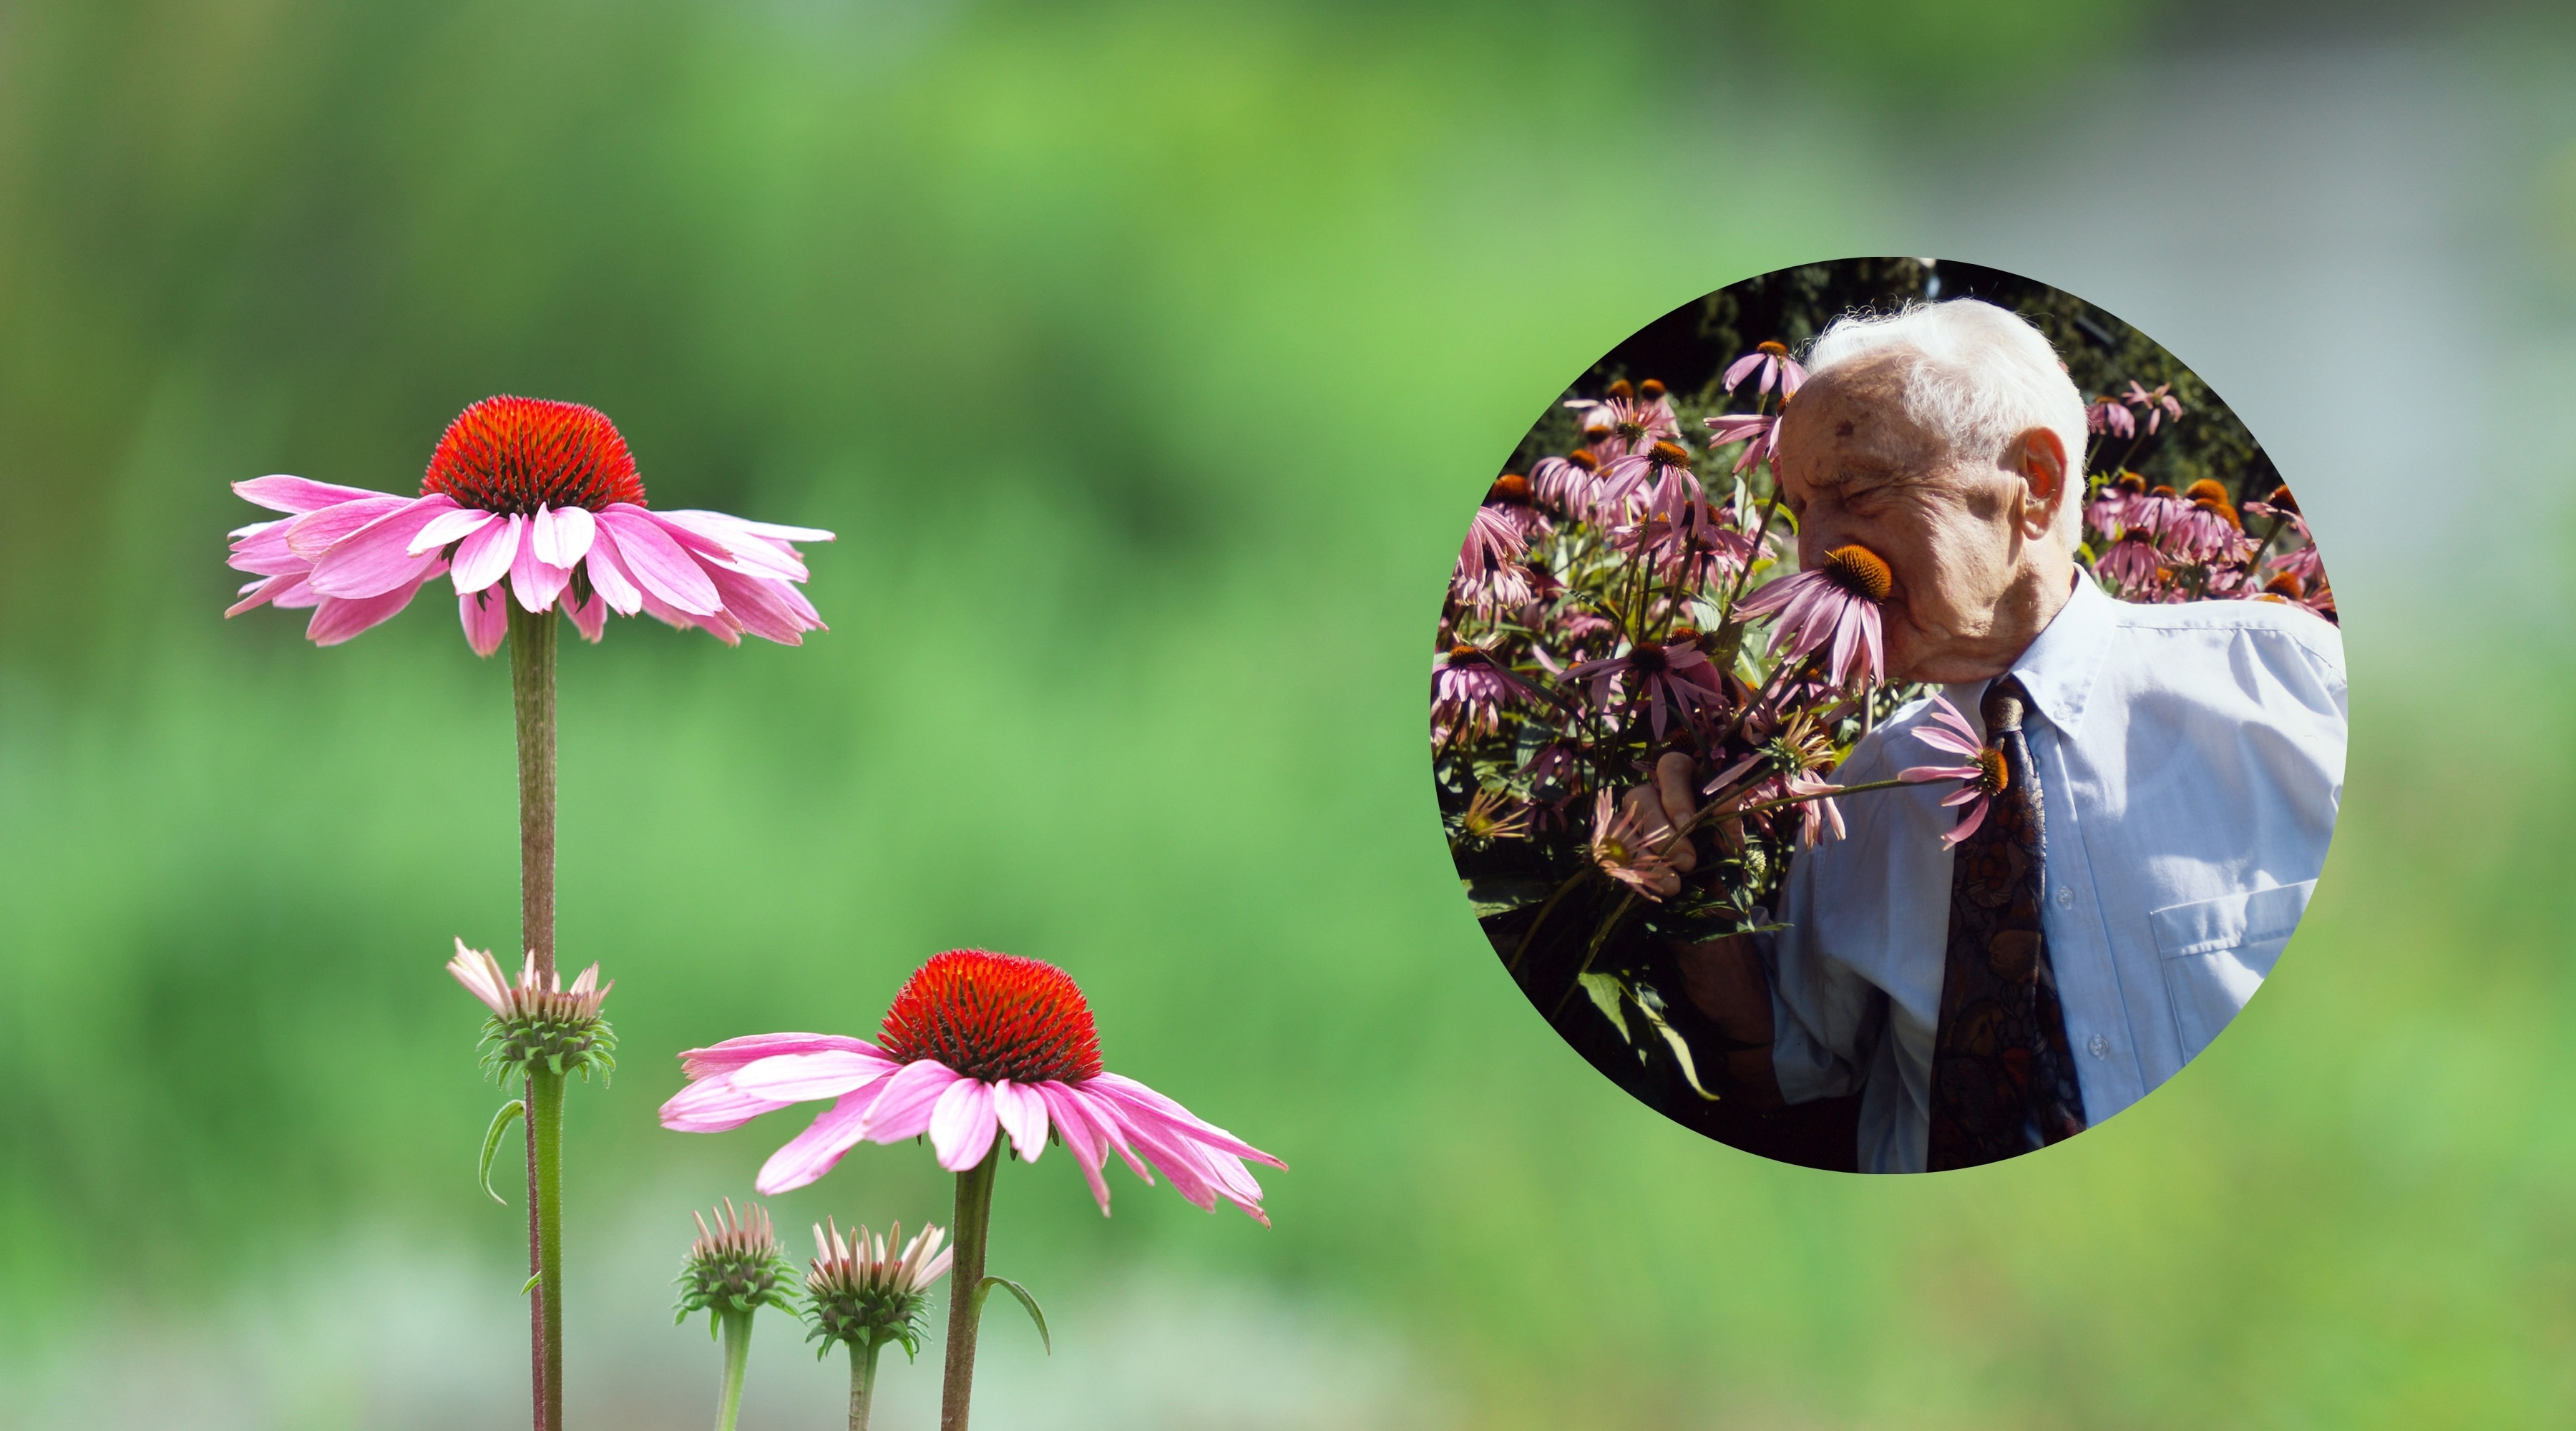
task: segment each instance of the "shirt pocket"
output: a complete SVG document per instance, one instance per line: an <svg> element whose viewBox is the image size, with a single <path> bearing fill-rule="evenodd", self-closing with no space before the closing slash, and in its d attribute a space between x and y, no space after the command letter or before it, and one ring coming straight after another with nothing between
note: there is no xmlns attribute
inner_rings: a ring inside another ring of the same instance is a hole
<svg viewBox="0 0 2576 1431"><path fill-rule="evenodd" d="M2150 917L2184 1060L2195 1057L2215 1038L2267 977L2304 911L2316 881L2241 892L2153 910Z"/></svg>

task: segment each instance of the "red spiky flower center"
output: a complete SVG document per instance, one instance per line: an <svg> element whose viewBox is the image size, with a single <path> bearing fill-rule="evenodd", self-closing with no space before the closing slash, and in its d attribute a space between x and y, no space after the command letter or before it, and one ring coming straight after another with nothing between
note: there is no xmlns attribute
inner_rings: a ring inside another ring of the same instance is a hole
<svg viewBox="0 0 2576 1431"><path fill-rule="evenodd" d="M987 1082L1040 1083L1051 1079L1076 1084L1102 1073L1095 1027L1084 996L1069 974L1043 961L963 948L936 955L913 974L896 996L882 1026L880 1044L887 1056L901 1063L933 1058L961 1075Z"/></svg>
<svg viewBox="0 0 2576 1431"><path fill-rule="evenodd" d="M444 493L468 508L531 515L542 505L555 508L580 506L595 512L617 502L646 505L645 492L624 439L604 414L586 405L504 395L472 403L451 422L440 439L423 480L423 494Z"/></svg>

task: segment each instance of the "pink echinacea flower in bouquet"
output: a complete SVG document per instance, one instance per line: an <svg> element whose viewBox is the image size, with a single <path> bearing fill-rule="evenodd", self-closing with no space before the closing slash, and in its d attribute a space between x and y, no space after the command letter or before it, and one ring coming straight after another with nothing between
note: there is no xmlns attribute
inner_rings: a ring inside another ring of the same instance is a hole
<svg viewBox="0 0 2576 1431"><path fill-rule="evenodd" d="M1767 584L1739 604L1735 615L1746 620L1768 615L1778 617L1771 649L1795 661L1830 643L1829 671L1835 684L1845 683L1856 670L1873 683L1883 677L1884 663L1881 606L1892 593L1893 574L1883 559L1862 546L1848 545L1828 551L1823 565Z"/></svg>
<svg viewBox="0 0 2576 1431"><path fill-rule="evenodd" d="M1929 721L1915 728L1915 736L1938 749L1969 761L1961 765L1908 767L1898 773L1902 781L1925 783L1941 780L1960 780L1964 787L1940 803L1946 807L1967 806L1958 824L1942 838L1944 847L1954 847L1973 833L1983 821L1992 797L2007 787L2008 771L2001 750L1985 745L1957 709L1944 696L1934 695Z"/></svg>
<svg viewBox="0 0 2576 1431"><path fill-rule="evenodd" d="M1755 394L1757 398L1769 392L1776 385L1784 402L1795 393L1805 380L1806 373L1802 366L1788 356L1787 348L1775 340L1758 343L1755 351L1741 357L1726 369L1721 380L1723 388L1730 394L1748 378L1755 378Z"/></svg>
<svg viewBox="0 0 2576 1431"><path fill-rule="evenodd" d="M746 633L791 646L824 623L796 586L808 576L793 542L833 540L830 532L753 522L715 512L650 509L628 445L604 413L577 404L499 395L466 407L441 436L417 496L407 497L278 474L233 484L244 499L289 515L235 530L229 565L254 575L227 617L263 605L314 610L307 635L319 645L341 643L400 612L424 584L442 574L451 579L466 637L477 654L490 655L505 638L509 599L533 614L561 607L590 641L601 639L607 613L647 613L677 628L698 627L733 645Z"/></svg>

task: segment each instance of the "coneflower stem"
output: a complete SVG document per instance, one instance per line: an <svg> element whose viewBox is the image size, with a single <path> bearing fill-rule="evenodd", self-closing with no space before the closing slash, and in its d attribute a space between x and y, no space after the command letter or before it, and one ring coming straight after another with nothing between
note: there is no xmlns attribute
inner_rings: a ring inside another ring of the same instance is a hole
<svg viewBox="0 0 2576 1431"><path fill-rule="evenodd" d="M720 1312L718 1316L723 1338L723 1379L715 1431L733 1431L737 1420L750 1342L752 1318L748 1312Z"/></svg>
<svg viewBox="0 0 2576 1431"><path fill-rule="evenodd" d="M950 1314L945 1356L940 1431L967 1431L978 1317L982 1297L976 1295L985 1275L986 1245L993 1184L1004 1146L1000 1137L978 1167L958 1174L953 1221L953 1256L950 1274Z"/></svg>
<svg viewBox="0 0 2576 1431"><path fill-rule="evenodd" d="M561 1152L564 1121L565 1076L530 1065L528 1075L528 1121L534 1152L537 1257L534 1321L541 1392L537 1425L540 1431L559 1431L563 1424L562 1369L562 1317Z"/></svg>
<svg viewBox="0 0 2576 1431"><path fill-rule="evenodd" d="M508 646L511 664L519 779L523 947L535 957L540 978L550 982L555 969L556 715L556 639L558 624L555 612L529 613L507 595L498 598L508 601Z"/></svg>
<svg viewBox="0 0 2576 1431"><path fill-rule="evenodd" d="M556 784L556 614L528 612L507 593L496 589L487 596L505 602L519 776L523 947L536 961L541 987L552 987L555 966L554 907ZM530 1070L527 1127L529 1179L528 1207L531 1274L540 1280L531 1303L532 1402L534 1431L559 1431L562 1426L559 1217L562 1077ZM551 1084L551 1113L540 1117L541 1084Z"/></svg>
<svg viewBox="0 0 2576 1431"><path fill-rule="evenodd" d="M863 1352L856 1342L850 1344L852 1379L848 1425L850 1431L868 1431L873 1386L882 1343L871 1340Z"/></svg>

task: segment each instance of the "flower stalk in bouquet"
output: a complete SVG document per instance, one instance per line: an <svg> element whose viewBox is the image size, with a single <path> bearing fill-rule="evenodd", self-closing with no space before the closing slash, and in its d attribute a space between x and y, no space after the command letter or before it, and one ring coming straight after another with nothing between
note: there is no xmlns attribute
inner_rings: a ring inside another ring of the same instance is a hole
<svg viewBox="0 0 2576 1431"><path fill-rule="evenodd" d="M430 580L448 577L468 646L486 658L509 643L520 813L522 977L512 985L488 954L469 960L461 940L453 972L494 1011L486 1037L499 1040L501 1077L522 1076L525 1100L496 1118L485 1162L514 1111L525 1110L530 1263L532 1420L538 1431L562 1427L561 1148L565 1075L607 1065L533 1034L523 1021L562 1012L563 1000L584 1008L598 1060L612 1042L598 1018L596 964L567 990L556 973L556 660L560 612L592 643L603 639L608 614L649 614L675 627L703 629L732 646L746 633L791 646L824 624L797 587L809 574L793 543L831 540L831 532L759 523L707 511L652 509L626 441L602 412L577 404L500 395L467 406L440 435L416 497L274 475L234 484L244 499L286 515L235 530L229 565L252 575L227 617L262 606L312 610L306 635L319 645L338 645L398 614Z"/></svg>
<svg viewBox="0 0 2576 1431"><path fill-rule="evenodd" d="M927 1135L938 1163L957 1179L940 1431L967 1431L981 1308L994 1289L1012 1293L1047 1337L1044 1315L1025 1287L985 1271L994 1180L1006 1159L1034 1163L1054 1139L1066 1146L1105 1216L1111 1196L1101 1171L1112 1152L1150 1185L1159 1169L1188 1201L1207 1211L1221 1198L1267 1226L1260 1188L1246 1160L1284 1169L1285 1164L1133 1079L1105 1070L1090 1006L1069 974L1043 961L962 948L936 955L912 974L895 996L875 1043L844 1035L781 1033L740 1037L681 1055L688 1086L662 1105L662 1125L680 1132L719 1132L794 1103L831 1098L833 1105L768 1158L754 1185L768 1196L815 1182L861 1141L889 1144Z"/></svg>

